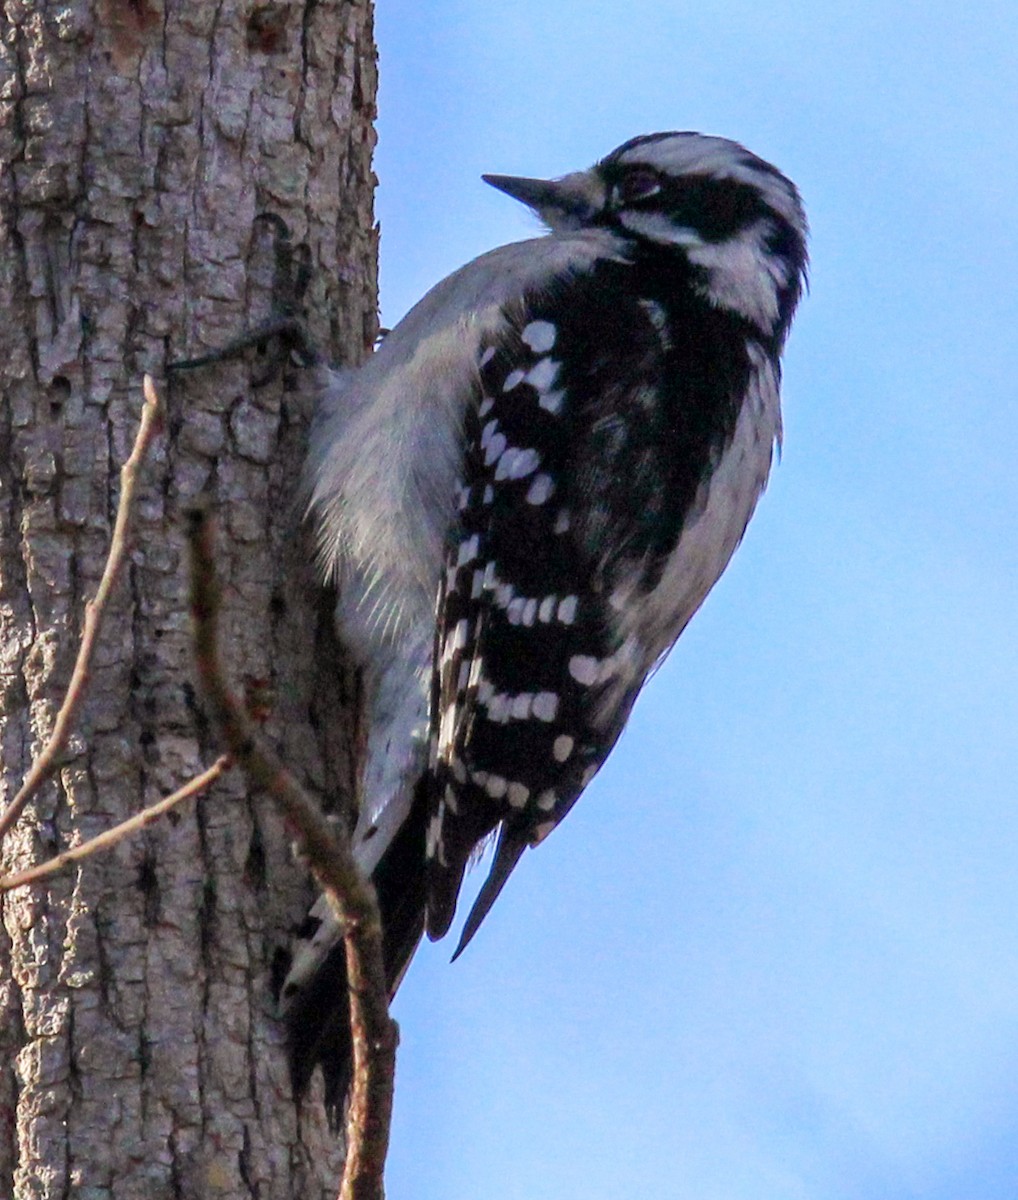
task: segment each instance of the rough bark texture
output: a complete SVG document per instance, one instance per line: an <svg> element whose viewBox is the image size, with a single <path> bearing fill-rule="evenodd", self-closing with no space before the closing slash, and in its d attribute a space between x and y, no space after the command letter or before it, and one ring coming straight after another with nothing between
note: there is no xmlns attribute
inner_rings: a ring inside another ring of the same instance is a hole
<svg viewBox="0 0 1018 1200"><path fill-rule="evenodd" d="M50 727L70 671L83 608L101 573L115 509L118 471L137 429L142 372L220 344L268 315L273 265L270 229L252 222L259 211L277 212L309 248L313 270L307 303L312 334L333 360L359 360L375 332L375 256L371 167L375 83L370 0L245 3L241 0L0 0L0 573L0 804L7 804ZM0 900L0 1198L312 1198L335 1195L341 1151L314 1100L294 1108L268 979L273 952L304 913L309 889L274 815L233 776L206 797L78 870ZM269 735L306 784L331 803L350 789L355 688L329 636L327 606L314 582L294 496L309 412L308 393L285 379L253 389L260 367L242 361L178 380L167 391L169 421L141 482L133 553L107 621L81 723L57 780L45 788L3 849L5 868L21 867L96 833L178 786L216 755L193 691L181 513L196 495L211 492L218 507L225 602L222 647L234 673L271 681Z"/></svg>

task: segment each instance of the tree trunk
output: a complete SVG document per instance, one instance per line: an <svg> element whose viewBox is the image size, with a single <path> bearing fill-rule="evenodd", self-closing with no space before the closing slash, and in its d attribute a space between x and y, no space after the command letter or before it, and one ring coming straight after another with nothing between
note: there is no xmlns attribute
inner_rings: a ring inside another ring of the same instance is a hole
<svg viewBox="0 0 1018 1200"><path fill-rule="evenodd" d="M118 497L118 472L138 427L142 373L218 345L269 316L274 266L271 228L254 216L273 211L308 248L312 270L307 305L311 335L334 361L359 361L374 337L376 240L371 207L375 77L370 0L93 0L0 0L0 683L0 807L7 805L50 730L72 667L84 609L100 578ZM0 896L0 1198L312 1198L335 1195L342 1151L314 1097L295 1109L269 983L273 953L307 909L309 885L274 814L233 773L197 802L47 883ZM108 613L80 722L55 779L45 786L4 845L3 869L20 868L103 830L178 787L217 755L193 688L181 516L198 495L211 494L218 517L224 600L222 651L235 682L246 676L270 682L266 732L299 777L328 803L351 793L356 687L331 640L328 602L315 583L296 494L310 405L307 385L285 377L255 388L260 366L242 360L173 379L165 428L142 472L131 554Z"/></svg>

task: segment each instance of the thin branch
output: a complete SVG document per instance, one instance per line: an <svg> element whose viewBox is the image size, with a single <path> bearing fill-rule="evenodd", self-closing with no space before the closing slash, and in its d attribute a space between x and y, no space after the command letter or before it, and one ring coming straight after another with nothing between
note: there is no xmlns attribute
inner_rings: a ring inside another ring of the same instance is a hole
<svg viewBox="0 0 1018 1200"><path fill-rule="evenodd" d="M145 374L143 382L144 400L139 427L132 451L120 471L121 493L108 558L95 597L85 605L84 625L76 661L66 695L45 748L33 764L17 795L0 818L0 842L19 817L25 805L59 768L61 755L73 729L87 689L91 664L108 602L126 556L134 496L139 472L153 440L161 427L162 404L151 376Z"/></svg>
<svg viewBox="0 0 1018 1200"><path fill-rule="evenodd" d="M223 754L211 766L179 789L130 818L97 836L36 866L0 878L0 893L35 882L57 872L67 865L109 848L125 838L147 826L179 804L203 791L232 766L231 756Z"/></svg>
<svg viewBox="0 0 1018 1200"><path fill-rule="evenodd" d="M384 1167L391 1119L397 1027L388 1015L388 992L382 954L381 921L374 888L359 870L343 827L333 829L309 795L262 740L253 721L225 682L218 650L217 624L222 592L215 568L211 524L207 511L200 509L190 512L188 534L191 574L191 603L197 668L214 724L232 756L244 770L252 787L268 791L296 837L343 930L349 984L353 1054L353 1085L347 1123L347 1152L339 1200L382 1200Z"/></svg>

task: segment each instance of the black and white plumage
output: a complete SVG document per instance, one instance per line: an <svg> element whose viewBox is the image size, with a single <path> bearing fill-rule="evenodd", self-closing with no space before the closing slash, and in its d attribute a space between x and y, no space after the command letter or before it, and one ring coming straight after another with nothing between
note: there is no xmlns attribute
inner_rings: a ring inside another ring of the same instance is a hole
<svg viewBox="0 0 1018 1200"><path fill-rule="evenodd" d="M330 374L321 398L309 459L311 502L324 568L340 584L338 627L361 665L371 700L371 721L354 849L379 888L393 991L425 929L435 939L449 930L466 864L489 835L498 831L493 865L460 937L459 952L476 930L519 858L562 820L611 750L649 673L665 656L734 553L766 481L780 432L779 359L804 282L806 223L797 190L781 173L734 142L687 132L633 138L591 169L551 181L486 176L488 182L536 210L550 233L484 254L436 286L389 335L362 369ZM321 1060L333 1100L341 1099L346 1049L345 989L336 931L323 907L298 947L282 993L299 1085Z"/></svg>

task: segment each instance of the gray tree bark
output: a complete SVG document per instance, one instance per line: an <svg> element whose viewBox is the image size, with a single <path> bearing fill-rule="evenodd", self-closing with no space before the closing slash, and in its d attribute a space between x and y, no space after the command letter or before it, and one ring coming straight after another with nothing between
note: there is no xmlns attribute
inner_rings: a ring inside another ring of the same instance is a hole
<svg viewBox="0 0 1018 1200"><path fill-rule="evenodd" d="M307 303L312 335L335 361L359 361L376 333L376 236L372 217L375 73L370 0L0 0L0 722L0 808L9 802L52 726L72 665L85 602L96 590L119 494L117 475L137 428L142 373L219 345L269 315L273 260L268 228L253 222L259 211L277 212L308 247L313 270ZM334 1196L342 1153L314 1097L294 1108L269 980L271 956L306 910L310 887L276 818L233 774L206 796L77 870L0 898L0 1197L19 1200ZM170 385L166 428L142 474L131 557L111 605L80 724L56 779L43 789L3 848L3 869L21 868L102 830L178 787L217 755L193 690L181 514L198 495L212 493L219 519L225 603L222 648L234 676L270 681L269 736L305 783L328 802L349 793L357 744L355 683L329 636L328 603L315 582L295 494L309 413L308 390L286 379L252 388L259 365L227 363Z"/></svg>

